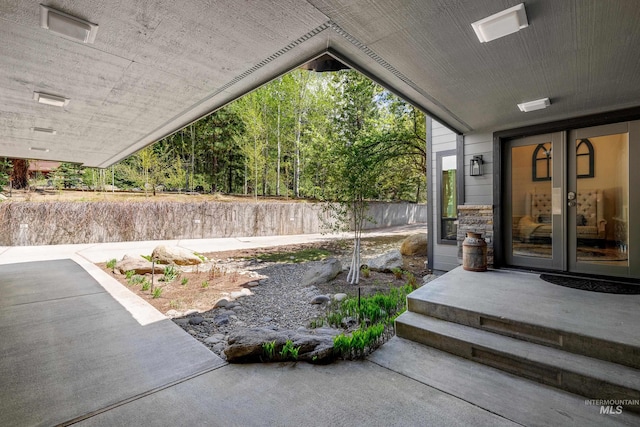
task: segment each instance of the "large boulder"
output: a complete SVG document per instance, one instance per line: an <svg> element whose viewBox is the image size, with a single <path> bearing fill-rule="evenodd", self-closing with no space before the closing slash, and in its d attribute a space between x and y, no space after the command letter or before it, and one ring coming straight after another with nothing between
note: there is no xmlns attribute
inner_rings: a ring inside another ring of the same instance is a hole
<svg viewBox="0 0 640 427"><path fill-rule="evenodd" d="M415 255L420 256L426 256L427 254L428 243L427 238L427 233L418 233L409 236L402 242L400 250L401 254L407 256L411 256Z"/></svg>
<svg viewBox="0 0 640 427"><path fill-rule="evenodd" d="M326 283L335 278L342 270L342 266L339 260L333 258L329 258L318 263L314 263L305 273L302 279L302 286L312 286Z"/></svg>
<svg viewBox="0 0 640 427"><path fill-rule="evenodd" d="M152 273L153 269L153 263L138 255L130 255L128 254L123 257L124 258L115 264L114 271L124 274L128 271L133 271L137 274L141 275L148 274ZM164 269L164 266L160 266L156 264L155 267L155 273L162 273Z"/></svg>
<svg viewBox="0 0 640 427"><path fill-rule="evenodd" d="M152 259L155 259L157 263L164 264L189 265L194 265L201 264L203 261L191 251L187 249L175 246L158 245L154 250L152 254Z"/></svg>
<svg viewBox="0 0 640 427"><path fill-rule="evenodd" d="M302 331L284 330L276 331L264 328L251 328L241 330L231 333L228 340L228 345L224 351L227 361L232 363L263 362L279 361L283 360L280 355L281 350L288 340L292 341L294 347L299 349L297 360L320 364L331 363L335 358L333 350L333 337L339 335L340 331L329 329ZM275 342L273 357L268 357L262 344L269 343Z"/></svg>
<svg viewBox="0 0 640 427"><path fill-rule="evenodd" d="M391 271L395 268L401 268L403 265L402 255L398 249L393 249L373 258L368 259L364 262L369 268L370 270L383 272L387 272Z"/></svg>

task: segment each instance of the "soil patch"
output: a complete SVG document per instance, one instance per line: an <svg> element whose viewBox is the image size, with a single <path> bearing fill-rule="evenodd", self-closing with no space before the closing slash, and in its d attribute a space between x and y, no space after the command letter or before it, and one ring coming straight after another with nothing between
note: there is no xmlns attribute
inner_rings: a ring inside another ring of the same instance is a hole
<svg viewBox="0 0 640 427"><path fill-rule="evenodd" d="M187 310L208 311L213 309L217 301L223 298L232 299L232 293L249 291L261 281L269 278L259 271L268 265L273 265L311 261L329 257L337 257L346 267L350 261L352 241L345 239L264 248L245 249L202 254L214 262L214 268L206 272L180 272L176 278L169 282L162 281L162 275L155 274L152 287L162 289L161 293L154 298L151 287L144 289L143 283L119 274L115 274L103 263L98 265L139 296L163 313L173 309L182 312ZM419 284L427 272L425 265L426 256L404 256L403 261L405 274L397 279L393 274L371 271L368 277L361 275L359 286L352 285L346 282L347 271L343 271L337 278L328 283L316 286L320 291L327 294L344 293L357 296L359 288L362 296L387 291L390 286L403 286L412 274ZM395 235L389 236L363 238L361 243L363 257L378 255L388 250L399 248L402 241L406 236ZM275 254L282 261L277 263L262 260L272 258ZM297 256L302 253L312 254L312 259ZM150 284L152 275L148 275L144 278Z"/></svg>

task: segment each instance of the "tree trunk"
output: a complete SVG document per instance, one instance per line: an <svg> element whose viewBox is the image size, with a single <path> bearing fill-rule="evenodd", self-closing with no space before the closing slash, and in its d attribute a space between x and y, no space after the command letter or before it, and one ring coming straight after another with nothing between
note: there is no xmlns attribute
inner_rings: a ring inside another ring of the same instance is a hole
<svg viewBox="0 0 640 427"><path fill-rule="evenodd" d="M17 189L23 189L28 188L28 170L29 164L28 160L22 159L12 159L13 168L11 175L12 184L12 188Z"/></svg>
<svg viewBox="0 0 640 427"><path fill-rule="evenodd" d="M280 197L280 179L281 157L281 142L280 135L281 137L280 121L281 109L280 102L278 102L277 123L277 172L276 191L276 195Z"/></svg>
<svg viewBox="0 0 640 427"><path fill-rule="evenodd" d="M299 113L297 123L295 138L295 158L294 181L294 189L295 197L298 198L300 197L300 145L302 118L302 113Z"/></svg>

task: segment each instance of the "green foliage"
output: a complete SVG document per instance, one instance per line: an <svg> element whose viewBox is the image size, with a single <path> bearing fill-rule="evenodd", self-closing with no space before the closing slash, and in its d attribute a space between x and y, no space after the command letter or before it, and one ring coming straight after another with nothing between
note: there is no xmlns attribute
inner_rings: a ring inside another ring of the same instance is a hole
<svg viewBox="0 0 640 427"><path fill-rule="evenodd" d="M4 187L8 185L12 168L12 162L6 158L2 158L0 161L0 191L2 191Z"/></svg>
<svg viewBox="0 0 640 427"><path fill-rule="evenodd" d="M126 189L137 188L151 194L159 188L178 190L251 194L255 197L272 195L310 198L333 201L348 200L344 187L360 188L364 199L424 201L426 184L425 117L419 110L352 70L333 73L312 73L302 70L294 70L244 97L129 157L108 170L83 169L79 176L91 189L114 183L117 187ZM351 171L351 176L345 181L344 174Z"/></svg>
<svg viewBox="0 0 640 427"><path fill-rule="evenodd" d="M370 269L366 266L365 265L362 269L362 273L363 277L367 278L370 277Z"/></svg>
<svg viewBox="0 0 640 427"><path fill-rule="evenodd" d="M196 252L194 252L194 255L199 258L202 262L206 262L206 257L201 254L200 254Z"/></svg>
<svg viewBox="0 0 640 427"><path fill-rule="evenodd" d="M163 272L163 276L162 280L165 282L170 282L174 280L180 273L180 272L176 267L172 265L169 265L164 268Z"/></svg>
<svg viewBox="0 0 640 427"><path fill-rule="evenodd" d="M163 289L160 287L155 287L152 292L152 298L155 299L159 298L161 296Z"/></svg>
<svg viewBox="0 0 640 427"><path fill-rule="evenodd" d="M148 291L150 288L151 284L148 280L144 279L144 282L143 280L141 290L144 291Z"/></svg>
<svg viewBox="0 0 640 427"><path fill-rule="evenodd" d="M289 357L294 360L297 360L300 347L295 347L293 346L293 342L291 340L287 340L285 344L280 352L280 357L285 360L289 358Z"/></svg>
<svg viewBox="0 0 640 427"><path fill-rule="evenodd" d="M114 269L117 263L117 260L115 258L108 261L107 260L106 267L109 269Z"/></svg>
<svg viewBox="0 0 640 427"><path fill-rule="evenodd" d="M204 289L208 288L209 284L209 282L205 280L201 284L201 288Z"/></svg>
<svg viewBox="0 0 640 427"><path fill-rule="evenodd" d="M139 255L143 258L150 262L152 262L152 255Z"/></svg>
<svg viewBox="0 0 640 427"><path fill-rule="evenodd" d="M264 356L265 356L266 360L272 360L275 354L275 349L276 341L274 340L275 341L267 342L263 343L262 347Z"/></svg>
<svg viewBox="0 0 640 427"><path fill-rule="evenodd" d="M181 281L181 285L183 286L187 285L188 281L189 281L188 278L184 277L183 277Z"/></svg>
<svg viewBox="0 0 640 427"><path fill-rule="evenodd" d="M402 279L404 272L401 268L397 268L397 267L391 270L393 274L396 279Z"/></svg>
<svg viewBox="0 0 640 427"><path fill-rule="evenodd" d="M81 165L77 164L63 162L53 171L52 175L54 186L59 189L66 188L64 189L77 188L82 182L82 169Z"/></svg>
<svg viewBox="0 0 640 427"><path fill-rule="evenodd" d="M128 280L132 278L136 273L134 270L130 270L125 272L125 278Z"/></svg>
<svg viewBox="0 0 640 427"><path fill-rule="evenodd" d="M146 280L147 279L143 276L139 275L134 275L129 279L129 283L130 285L139 284L143 284Z"/></svg>
<svg viewBox="0 0 640 427"><path fill-rule="evenodd" d="M373 296L361 298L359 303L357 297L349 297L342 301L339 306L326 314L325 321L321 322L316 320L315 325L321 325L325 322L329 325L338 328L344 327L343 322L347 319L356 319L358 328L350 334L342 334L334 337L334 352L344 358L360 358L365 356L367 351L381 344L391 333L396 317L406 309L406 296L414 289L408 284L398 288L391 288L387 294L377 293Z"/></svg>
<svg viewBox="0 0 640 427"><path fill-rule="evenodd" d="M326 259L330 254L328 250L313 248L309 248L294 252L281 252L257 255L257 258L263 261L272 262L297 263L322 260Z"/></svg>
<svg viewBox="0 0 640 427"><path fill-rule="evenodd" d="M411 287L412 291L413 290L417 289L418 285L418 282L416 277L412 273L408 272L406 274L407 285Z"/></svg>

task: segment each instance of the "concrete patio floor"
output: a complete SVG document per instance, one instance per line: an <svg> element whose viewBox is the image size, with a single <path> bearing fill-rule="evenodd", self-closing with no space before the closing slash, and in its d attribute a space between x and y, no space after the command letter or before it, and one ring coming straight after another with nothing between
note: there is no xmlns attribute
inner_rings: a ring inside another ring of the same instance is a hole
<svg viewBox="0 0 640 427"><path fill-rule="evenodd" d="M79 245L29 248L0 248L0 425L159 425L210 425L217 426L306 425L310 426L363 425L505 426L510 425L638 425L639 418L632 414L600 415L596 406L586 406L583 398L395 337L363 362L339 362L328 366L315 366L301 363L228 365L158 312L92 264L129 253L146 253L159 242L131 242L122 244ZM319 235L197 241L185 246L201 252L292 243L327 238ZM501 284L516 280L522 286L536 286L538 275L501 271L474 276L481 281L494 282L493 273L501 275ZM433 283L455 278L455 271ZM562 316L562 309L542 314ZM627 296L625 304L640 304ZM482 303L492 308L490 299Z"/></svg>

